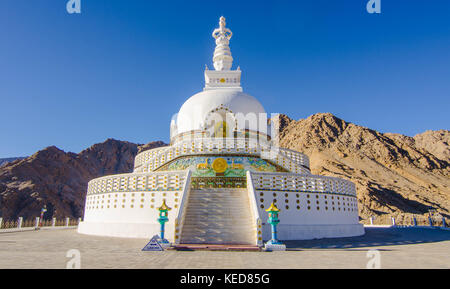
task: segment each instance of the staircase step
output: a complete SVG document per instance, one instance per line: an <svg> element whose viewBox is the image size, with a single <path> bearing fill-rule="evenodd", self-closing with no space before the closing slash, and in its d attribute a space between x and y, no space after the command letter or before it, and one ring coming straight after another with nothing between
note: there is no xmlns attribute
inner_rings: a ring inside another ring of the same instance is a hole
<svg viewBox="0 0 450 289"><path fill-rule="evenodd" d="M234 213L233 212L219 211L211 211L207 212L198 210L200 211L187 212L185 215L186 219L192 217L192 218L211 219L215 220L218 219L224 219L222 220L232 219L251 218L251 215L238 212Z"/></svg>
<svg viewBox="0 0 450 289"><path fill-rule="evenodd" d="M180 239L180 243L185 243L196 244L200 243L207 244L245 244L254 245L256 236L256 225L252 217L248 197L247 189L213 189L191 190L186 206L186 211Z"/></svg>
<svg viewBox="0 0 450 289"><path fill-rule="evenodd" d="M230 220L226 221L222 220L216 220L196 219L189 219L184 222L184 226L195 225L207 225L226 226L236 226L234 227L243 226L247 226L255 224L249 220L241 221L243 220Z"/></svg>
<svg viewBox="0 0 450 289"><path fill-rule="evenodd" d="M247 201L245 200L237 200L233 201L220 201L214 202L202 201L198 201L193 202L191 201L187 203L192 207L226 207L231 209L236 208L247 208Z"/></svg>
<svg viewBox="0 0 450 289"><path fill-rule="evenodd" d="M222 226L234 226L236 227L241 226L247 226L254 225L255 223L248 220L243 221L241 220L231 220L227 221L219 220L215 220L195 219L189 219L191 220L187 220L184 222L184 226L195 225L207 225L212 226L212 225L224 227Z"/></svg>
<svg viewBox="0 0 450 289"><path fill-rule="evenodd" d="M202 231L195 231L195 233L192 233L184 235L181 239L197 237L213 237L230 238L234 239L238 238L242 239L243 238L249 238L254 239L254 237L253 233L250 233L246 231L241 231L233 232L235 231L222 232Z"/></svg>
<svg viewBox="0 0 450 289"><path fill-rule="evenodd" d="M236 232L232 233L228 232L222 233L215 232L211 232L195 231L195 233L188 234L182 237L182 239L197 237L205 237L218 238L216 237L225 238L237 238L235 237L244 238L252 238L253 236L254 235L248 232Z"/></svg>
<svg viewBox="0 0 450 289"><path fill-rule="evenodd" d="M183 226L183 229L190 229L191 231L202 230L202 231L215 230L220 232L224 232L229 231L229 232L238 231L251 231L255 229L250 226L244 226L240 227L232 226L222 226L212 225L208 226L190 225L186 225L188 226ZM190 233L186 232L184 233L188 234Z"/></svg>
<svg viewBox="0 0 450 289"><path fill-rule="evenodd" d="M220 244L221 245L211 244L182 244L178 245L175 245L173 249L176 250L198 250L219 251L253 251L257 252L261 250L259 247L252 244L240 244L232 245L228 244L224 245ZM172 248L167 249L171 251Z"/></svg>
<svg viewBox="0 0 450 289"><path fill-rule="evenodd" d="M225 198L222 196L218 196L216 197L199 197L189 198L191 203L192 202L204 201L211 202L233 202L237 200L245 200L244 198L232 197L234 198L229 197Z"/></svg>
<svg viewBox="0 0 450 289"><path fill-rule="evenodd" d="M243 224L241 225L248 224L253 224L255 223L250 220L242 220L241 218L233 219L223 219L215 218L217 219L212 218L206 219L208 218L202 218L198 216L196 217L190 217L186 219L185 220L184 225L190 224L194 224L198 223L205 224Z"/></svg>

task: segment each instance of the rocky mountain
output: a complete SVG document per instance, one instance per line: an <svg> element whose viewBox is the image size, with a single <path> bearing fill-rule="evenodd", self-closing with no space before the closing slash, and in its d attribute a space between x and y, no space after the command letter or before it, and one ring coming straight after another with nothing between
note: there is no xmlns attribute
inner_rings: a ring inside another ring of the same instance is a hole
<svg viewBox="0 0 450 289"><path fill-rule="evenodd" d="M0 215L5 219L12 219L22 216L26 218L38 216L42 207L46 205L48 210L44 218L53 216L58 218L69 217L76 218L82 216L87 185L88 181L94 178L106 175L131 172L134 164L134 157L138 152L140 145L124 141L109 139L102 143L96 144L78 154L63 151L54 146L46 148L25 159L13 161L0 167ZM153 142L144 146L148 149L164 145L164 142Z"/></svg>
<svg viewBox="0 0 450 289"><path fill-rule="evenodd" d="M413 137L390 133L381 133L340 119L329 113L318 113L305 119L293 120L284 115L280 115L280 146L306 153L310 157L312 173L340 177L352 181L356 184L361 218L366 223L369 216L387 214L396 216L399 222L413 214L426 215L430 208L449 218L450 202L450 175L449 142L450 134L449 130L428 131ZM82 217L87 181L100 176L121 173L131 172L135 155L140 151L166 145L162 141L142 145L109 139L77 154L63 151L55 147L48 147L27 158L8 163L0 167L0 214L3 218L30 217L38 216L41 207L46 203L48 210L45 217Z"/></svg>
<svg viewBox="0 0 450 289"><path fill-rule="evenodd" d="M449 147L450 139L450 134L448 130L444 130L434 131L429 130L421 134L414 136L414 140L416 145L421 148L428 151L437 157L450 163L450 145Z"/></svg>
<svg viewBox="0 0 450 289"><path fill-rule="evenodd" d="M319 113L297 121L290 119L284 115L280 115L280 146L299 151L310 156L312 173L339 177L350 180L356 184L361 218L366 220L372 215L390 214L396 216L398 221L413 214L425 215L429 209L436 209L438 213L448 217L450 208L450 165L448 141L450 137L449 130L430 131L411 137L398 134L382 133L344 121L329 113Z"/></svg>
<svg viewBox="0 0 450 289"><path fill-rule="evenodd" d="M0 158L0 166L1 166L7 163L20 159L24 159L26 157L14 157L10 158Z"/></svg>

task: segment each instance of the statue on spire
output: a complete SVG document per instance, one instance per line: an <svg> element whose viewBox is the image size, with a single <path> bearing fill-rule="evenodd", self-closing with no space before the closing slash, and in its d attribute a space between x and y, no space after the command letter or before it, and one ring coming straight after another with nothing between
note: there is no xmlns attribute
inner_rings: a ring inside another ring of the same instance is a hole
<svg viewBox="0 0 450 289"><path fill-rule="evenodd" d="M225 17L221 16L219 23L219 27L213 31L212 35L216 40L216 47L214 52L213 61L215 70L219 71L230 70L232 65L233 60L230 49L229 45L229 41L232 36L232 31L224 26L226 26Z"/></svg>

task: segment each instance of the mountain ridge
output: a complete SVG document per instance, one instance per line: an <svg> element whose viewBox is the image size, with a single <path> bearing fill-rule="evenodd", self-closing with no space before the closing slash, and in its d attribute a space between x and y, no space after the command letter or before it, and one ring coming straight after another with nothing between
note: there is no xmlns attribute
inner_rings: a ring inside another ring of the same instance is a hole
<svg viewBox="0 0 450 289"><path fill-rule="evenodd" d="M368 128L344 121L329 113L319 113L297 121L288 118L284 115L280 117L289 125L280 128L280 146L299 151L308 155L311 161L311 171L316 174L340 177L353 181L356 185L358 195L360 214L362 218L367 219L372 215L391 214L404 218L412 214L426 214L429 209L436 209L439 213L448 216L450 207L449 200L450 175L448 158L441 159L434 154L442 155L440 150L432 153L426 149L427 137L434 137L436 133L429 133L418 134L413 138L399 134L381 133ZM440 138L434 138L435 143L445 147L445 140L450 134L449 130L439 130Z"/></svg>
<svg viewBox="0 0 450 289"><path fill-rule="evenodd" d="M8 163L18 160L20 160L25 158L27 157L9 157L7 158L0 158L0 167L5 164Z"/></svg>
<svg viewBox="0 0 450 289"><path fill-rule="evenodd" d="M392 133L383 133L345 121L329 113L317 113L304 119L294 120L285 115L280 115L280 146L301 152L309 156L312 173L343 178L354 182L356 186L361 219L366 222L371 215L395 215L399 222L413 214L426 215L430 208L445 216L450 216L450 177L449 140L450 134L449 130L427 131L413 137ZM161 141L150 142L144 145L110 139L101 143L95 144L77 154L63 151L54 146L43 149L24 159L11 162L0 167L0 215L4 218L31 217L38 216L41 208L45 204L48 210L45 217L79 217L83 215L85 195L88 180L106 175L132 172L135 154L144 150L167 145Z"/></svg>
<svg viewBox="0 0 450 289"><path fill-rule="evenodd" d="M106 175L131 172L134 165L134 158L141 145L112 139L108 139L102 143L95 144L79 153L66 152L54 146L48 147L37 152L28 158L7 164L0 169L0 216L6 219L16 218L20 216L26 218L38 216L42 207L47 205L47 211L44 217L68 217L77 218L83 215L85 195L87 184L91 179ZM163 142L157 141L144 145L150 148L161 146Z"/></svg>

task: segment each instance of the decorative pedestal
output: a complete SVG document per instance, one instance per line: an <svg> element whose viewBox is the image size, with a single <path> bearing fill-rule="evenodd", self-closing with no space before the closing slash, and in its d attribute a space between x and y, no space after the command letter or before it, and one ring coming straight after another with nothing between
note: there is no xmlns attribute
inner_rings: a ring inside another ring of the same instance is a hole
<svg viewBox="0 0 450 289"><path fill-rule="evenodd" d="M264 249L266 251L286 251L286 246L283 244L270 244L269 245L270 241L265 244Z"/></svg>

